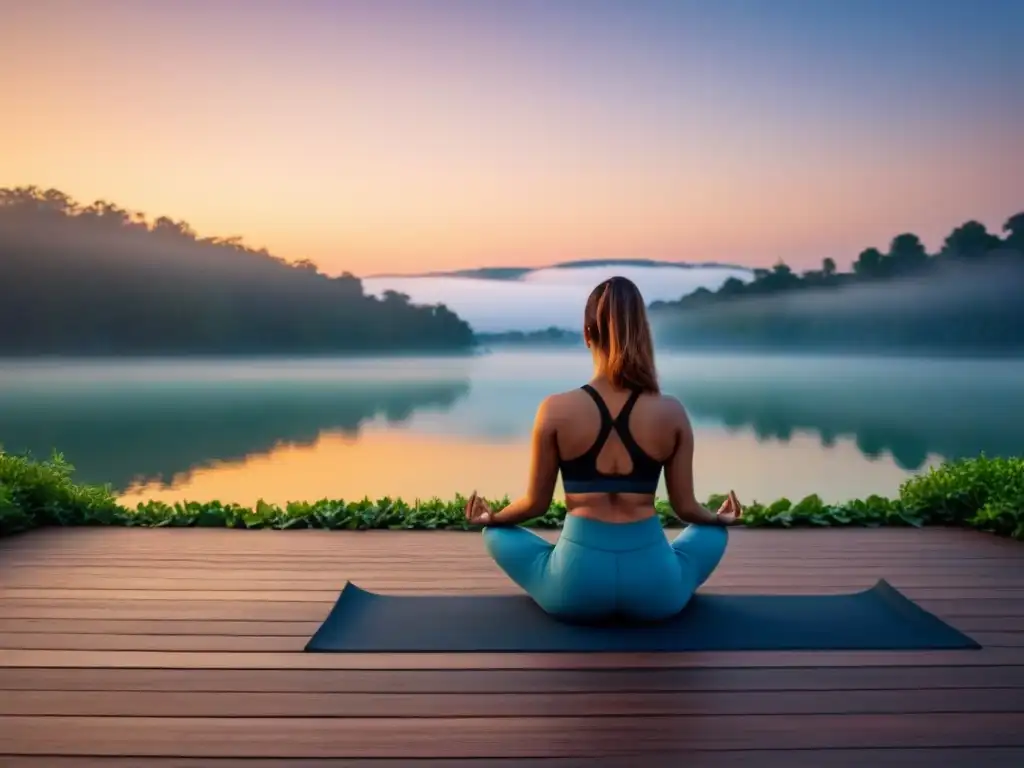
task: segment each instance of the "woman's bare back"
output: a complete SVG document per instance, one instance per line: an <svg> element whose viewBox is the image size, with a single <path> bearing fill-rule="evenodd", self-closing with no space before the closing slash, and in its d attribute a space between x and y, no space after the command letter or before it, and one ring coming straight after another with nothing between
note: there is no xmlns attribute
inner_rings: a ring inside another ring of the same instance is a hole
<svg viewBox="0 0 1024 768"><path fill-rule="evenodd" d="M675 399L656 394L640 394L628 415L628 419L620 428L624 427L642 453L662 466L670 460L678 444L680 405ZM557 450L561 462L572 461L587 453L601 436L602 423L601 410L594 397L583 389L557 394L551 400ZM567 488L566 499L567 507L572 514L614 523L632 522L654 515L654 493L608 492L570 492ZM596 469L603 476L630 476L634 471L636 463L618 429L611 429L596 457ZM627 390L613 388L607 381L595 380L590 385L607 407L610 416L615 419L628 404L633 393Z"/></svg>

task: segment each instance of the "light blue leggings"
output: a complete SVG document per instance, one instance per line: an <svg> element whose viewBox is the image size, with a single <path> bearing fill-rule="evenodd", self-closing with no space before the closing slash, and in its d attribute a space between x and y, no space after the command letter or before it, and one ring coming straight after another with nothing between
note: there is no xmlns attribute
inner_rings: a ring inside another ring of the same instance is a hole
<svg viewBox="0 0 1024 768"><path fill-rule="evenodd" d="M499 567L545 611L558 617L575 620L596 620L619 617L629 620L654 621L669 617L682 610L699 586L705 582L723 557L728 539L727 528L719 526L690 525L669 544L657 516L633 523L613 524L567 514L560 537L555 545L522 527L497 527L484 529L484 541L489 552Z"/></svg>

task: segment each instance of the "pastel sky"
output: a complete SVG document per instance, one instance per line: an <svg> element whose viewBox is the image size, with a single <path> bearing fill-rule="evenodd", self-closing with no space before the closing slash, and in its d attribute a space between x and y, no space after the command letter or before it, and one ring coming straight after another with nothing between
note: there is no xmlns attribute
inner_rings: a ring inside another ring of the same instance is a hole
<svg viewBox="0 0 1024 768"><path fill-rule="evenodd" d="M1024 3L1017 0L667 0L657 2L432 0L6 0L0 35L0 185L57 186L85 203L101 197L149 214L185 219L203 235L237 235L288 259L311 258L329 272L408 272L499 264L540 265L573 258L660 258L762 265L783 258L803 269L830 255L843 267L866 245L884 246L898 231L916 231L934 248L953 225L974 217L996 229L1024 203Z"/></svg>

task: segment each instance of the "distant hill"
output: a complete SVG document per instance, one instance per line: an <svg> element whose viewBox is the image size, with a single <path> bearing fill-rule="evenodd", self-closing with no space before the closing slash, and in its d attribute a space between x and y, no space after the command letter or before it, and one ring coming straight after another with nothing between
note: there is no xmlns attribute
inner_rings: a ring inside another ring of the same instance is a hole
<svg viewBox="0 0 1024 768"><path fill-rule="evenodd" d="M0 190L0 355L21 356L53 355L358 354L470 351L474 344L472 329L462 318L439 304L417 305L397 291L368 296L359 279L348 273L335 277L324 275L309 261L289 263L263 250L250 249L237 238L199 237L187 223L162 216L154 220L102 200L84 207L59 190L29 187Z"/></svg>
<svg viewBox="0 0 1024 768"><path fill-rule="evenodd" d="M851 352L910 351L933 354L1024 354L1024 211L1006 219L1001 237L973 219L954 228L936 253L929 253L918 236L907 231L894 236L885 252L873 247L861 251L849 272L840 272L832 258L824 259L820 269L797 273L781 261L772 268L754 270L754 280L726 279L716 291L702 287L674 301L652 301L649 312L663 343L686 348L732 348L788 350L839 350Z"/></svg>
<svg viewBox="0 0 1024 768"><path fill-rule="evenodd" d="M583 342L582 332L554 327L542 330L526 332L520 331L511 331L500 333L476 333L477 344L485 347L524 346L581 346Z"/></svg>
<svg viewBox="0 0 1024 768"><path fill-rule="evenodd" d="M501 334L509 332L545 332L552 327L578 331L587 297L596 284L613 275L620 274L634 281L647 301L674 301L698 289L716 290L728 279L746 282L753 279L753 272L747 268L724 267L643 259L639 260L586 260L562 262L551 267L488 267L392 277L365 277L362 282L367 293L380 296L390 291L411 297L412 301L424 304L444 304L468 322L477 334Z"/></svg>
<svg viewBox="0 0 1024 768"><path fill-rule="evenodd" d="M553 269L572 269L613 266L686 269L719 268L752 272L749 268L731 264L712 262L703 262L699 263L646 259L596 259L594 260L574 260L561 262L546 266L530 267L485 267L446 271L434 271L410 274L391 273L371 275L367 279L394 278L451 277L506 281L518 281L530 273Z"/></svg>

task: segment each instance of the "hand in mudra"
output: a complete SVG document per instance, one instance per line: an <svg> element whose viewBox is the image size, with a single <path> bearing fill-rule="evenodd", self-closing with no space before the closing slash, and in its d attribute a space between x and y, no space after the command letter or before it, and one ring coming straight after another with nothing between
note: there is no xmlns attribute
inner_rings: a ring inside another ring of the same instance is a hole
<svg viewBox="0 0 1024 768"><path fill-rule="evenodd" d="M493 515L493 511L488 503L474 491L469 498L465 510L465 515L467 522L472 525L486 525L491 522Z"/></svg>
<svg viewBox="0 0 1024 768"><path fill-rule="evenodd" d="M730 491L717 513L719 522L724 525L734 525L741 522L742 514L742 507L734 491Z"/></svg>

